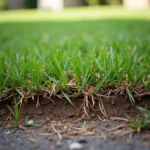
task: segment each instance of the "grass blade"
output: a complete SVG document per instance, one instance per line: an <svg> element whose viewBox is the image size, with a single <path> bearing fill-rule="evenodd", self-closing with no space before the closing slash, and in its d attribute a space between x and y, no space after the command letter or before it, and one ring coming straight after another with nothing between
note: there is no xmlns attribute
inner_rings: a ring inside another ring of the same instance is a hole
<svg viewBox="0 0 150 150"><path fill-rule="evenodd" d="M128 87L126 87L126 91L132 104L133 106L135 102L135 101L132 94L131 93Z"/></svg>
<svg viewBox="0 0 150 150"><path fill-rule="evenodd" d="M71 105L72 103L71 99L67 96L67 94L62 91L61 92L66 99Z"/></svg>

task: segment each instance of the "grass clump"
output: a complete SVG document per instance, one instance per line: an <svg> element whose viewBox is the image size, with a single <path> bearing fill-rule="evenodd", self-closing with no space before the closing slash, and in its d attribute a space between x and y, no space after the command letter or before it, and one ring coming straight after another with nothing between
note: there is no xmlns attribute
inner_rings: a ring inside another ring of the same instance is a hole
<svg viewBox="0 0 150 150"><path fill-rule="evenodd" d="M84 120L82 127L84 130L87 130L89 127L88 123L86 123L88 122Z"/></svg>
<svg viewBox="0 0 150 150"><path fill-rule="evenodd" d="M61 96L66 98L71 103L70 97L76 97L80 95L86 95L86 97L91 97L96 93L107 96L115 94L118 95L128 96L133 104L135 102L134 98L149 93L150 89L150 56L150 44L149 40L150 24L149 18L146 19L141 17L133 16L133 21L128 15L126 16L126 10L120 8L116 10L121 12L127 17L121 19L121 17L117 19L112 17L106 19L88 20L88 15L86 20L70 21L64 21L64 22L57 20L57 22L41 21L9 22L5 21L0 24L0 84L1 98L4 99L10 95L10 93L17 93L21 99L33 98L35 94L49 98L53 95L61 94ZM94 10L101 13L107 11L103 8L102 10L96 9ZM148 10L143 13L150 14ZM29 13L26 13L25 21Z"/></svg>
<svg viewBox="0 0 150 150"><path fill-rule="evenodd" d="M17 103L16 99L14 99L14 105L13 109L9 106L7 106L10 111L12 114L15 120L15 126L18 127L19 126L20 118L20 108L18 104Z"/></svg>
<svg viewBox="0 0 150 150"><path fill-rule="evenodd" d="M144 129L145 129L149 130L150 128L150 110L146 109L147 108L138 107L138 111L139 110L141 114L140 118L139 118L135 120L130 120L129 123L131 128L135 130L139 130L137 131Z"/></svg>

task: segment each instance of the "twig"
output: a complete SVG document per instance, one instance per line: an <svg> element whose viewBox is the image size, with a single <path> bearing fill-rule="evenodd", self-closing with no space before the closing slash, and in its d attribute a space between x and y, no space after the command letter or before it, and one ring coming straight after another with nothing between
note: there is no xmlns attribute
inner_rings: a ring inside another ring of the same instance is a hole
<svg viewBox="0 0 150 150"><path fill-rule="evenodd" d="M59 131L58 132L54 126L53 125L53 129L54 131L57 135L60 140L64 139L63 138Z"/></svg>
<svg viewBox="0 0 150 150"><path fill-rule="evenodd" d="M119 126L109 129L107 130L109 131L113 131L124 127L126 124L121 124L123 125L117 125Z"/></svg>
<svg viewBox="0 0 150 150"><path fill-rule="evenodd" d="M97 118L98 117L100 121L107 122L109 120L105 119L102 119L98 114Z"/></svg>
<svg viewBox="0 0 150 150"><path fill-rule="evenodd" d="M130 131L126 131L120 134L119 136L122 136L135 133L137 131L133 130L128 130Z"/></svg>
<svg viewBox="0 0 150 150"><path fill-rule="evenodd" d="M100 102L98 103L99 105L100 110L104 117L108 118L108 117L103 104L102 99L100 97Z"/></svg>
<svg viewBox="0 0 150 150"><path fill-rule="evenodd" d="M26 138L33 143L37 143L36 139L32 138Z"/></svg>
<svg viewBox="0 0 150 150"><path fill-rule="evenodd" d="M110 119L115 120L119 120L127 122L130 121L128 119L115 117L110 117Z"/></svg>

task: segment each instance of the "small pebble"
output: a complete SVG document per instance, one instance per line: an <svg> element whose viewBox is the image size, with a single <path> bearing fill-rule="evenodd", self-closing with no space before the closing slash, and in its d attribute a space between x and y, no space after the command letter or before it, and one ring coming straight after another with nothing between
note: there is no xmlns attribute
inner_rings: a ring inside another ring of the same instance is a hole
<svg viewBox="0 0 150 150"><path fill-rule="evenodd" d="M31 125L35 122L33 120L29 120L27 123L29 125Z"/></svg>
<svg viewBox="0 0 150 150"><path fill-rule="evenodd" d="M11 130L11 133L16 133L16 130Z"/></svg>
<svg viewBox="0 0 150 150"><path fill-rule="evenodd" d="M69 149L72 150L82 150L83 146L79 143L72 143L71 145L70 143Z"/></svg>
<svg viewBox="0 0 150 150"><path fill-rule="evenodd" d="M84 138L82 137L77 141L81 144L86 144L87 142L88 141Z"/></svg>
<svg viewBox="0 0 150 150"><path fill-rule="evenodd" d="M57 141L56 145L57 147L61 147L62 145L63 144L59 141Z"/></svg>

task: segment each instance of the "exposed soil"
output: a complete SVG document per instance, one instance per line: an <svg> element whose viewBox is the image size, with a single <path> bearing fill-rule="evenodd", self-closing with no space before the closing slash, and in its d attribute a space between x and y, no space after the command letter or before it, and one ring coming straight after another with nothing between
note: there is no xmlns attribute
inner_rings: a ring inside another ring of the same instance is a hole
<svg viewBox="0 0 150 150"><path fill-rule="evenodd" d="M133 105L132 105L130 100L126 99L126 100L120 97L111 96L110 98L106 98L102 99L102 102L104 106L108 118L104 117L101 111L100 110L99 105L96 101L94 106L90 108L89 106L86 111L87 111L89 116L88 117L86 113L85 115L85 110L83 108L84 99L73 99L71 105L67 100L63 99L55 98L54 97L53 102L47 99L42 99L38 101L28 100L28 102L22 104L21 113L22 118L25 118L25 116L30 116L31 118L38 119L45 119L48 117L53 120L76 119L82 118L83 119L92 119L97 118L108 119L111 117L131 118L139 117L139 113L136 107L144 107L146 106L149 110L150 108L150 97L148 96L144 97L140 100L136 100L134 107ZM4 102L0 104L0 110L5 110L3 111L8 112L1 116L0 116L3 120L4 119L8 116L9 111L8 110L7 105L12 105L12 102ZM38 108L37 106L38 103Z"/></svg>
<svg viewBox="0 0 150 150"><path fill-rule="evenodd" d="M149 150L150 144L150 135L149 131L139 133L135 133L129 126L125 120L130 118L136 118L140 115L136 107L143 107L147 106L148 109L150 109L150 97L144 97L140 100L136 100L134 107L131 103L130 100L126 100L122 98L115 97L111 97L107 99L102 99L103 104L108 117L109 118L104 117L101 112L98 104L96 101L94 107L87 109L89 117L86 115L84 109L83 110L84 99L73 99L71 104L66 100L57 98L53 99L54 103L51 101L46 99L42 99L38 101L31 100L23 104L21 110L21 125L24 125L25 117L27 116L40 124L42 128L29 128L21 126L19 129L11 128L10 121L12 121L12 118L7 108L7 105L12 105L12 101L0 103L0 110L7 112L0 116L0 149L4 150L7 149L30 149L59 150L57 149L66 150L70 150L69 146L73 143L76 142L82 145L82 150L99 150L100 148L105 150L110 149L128 149ZM85 120L87 121L88 129L84 129L83 125ZM114 121L111 117L122 119L126 119ZM38 103L40 106L36 107Z"/></svg>

